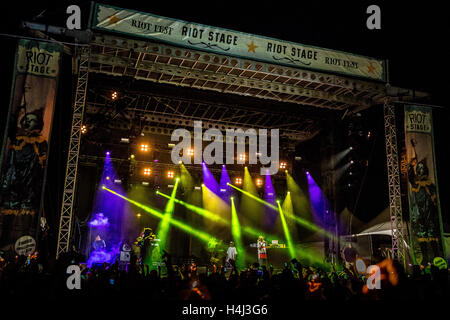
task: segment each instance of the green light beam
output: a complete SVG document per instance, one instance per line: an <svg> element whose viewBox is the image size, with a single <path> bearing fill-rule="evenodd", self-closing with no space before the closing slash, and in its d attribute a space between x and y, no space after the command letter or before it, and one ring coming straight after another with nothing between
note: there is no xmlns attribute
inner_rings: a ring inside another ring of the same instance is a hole
<svg viewBox="0 0 450 320"><path fill-rule="evenodd" d="M170 224L179 229L183 231L192 235L202 241L206 243L210 242L217 242L216 238L209 234L200 230L193 228L186 224L181 221L172 218L169 220ZM146 212L162 220L165 214L160 211L148 206L142 204L126 197L118 193L103 186L102 188L107 191L117 196L142 209Z"/></svg>
<svg viewBox="0 0 450 320"><path fill-rule="evenodd" d="M242 241L241 230L240 225L235 206L233 197L231 197L231 204L232 220L231 225L232 223L232 235L235 242L238 254L237 257L237 261L236 261L238 269L243 269L245 266L245 255L246 255L244 246Z"/></svg>
<svg viewBox="0 0 450 320"><path fill-rule="evenodd" d="M300 225L313 231L321 233L328 237L332 239L335 237L334 235L321 228L310 222L297 216L292 213L288 212L286 212L285 216L293 220ZM275 206L270 203L263 200L256 196L229 183L228 184L228 185L244 194L258 202L262 203L276 211L279 212L279 208Z"/></svg>
<svg viewBox="0 0 450 320"><path fill-rule="evenodd" d="M295 258L296 256L296 254L293 242L287 224L283 211L280 205L280 201L278 199L277 201L278 207L282 224L286 240L288 247L289 252L291 259Z"/></svg>

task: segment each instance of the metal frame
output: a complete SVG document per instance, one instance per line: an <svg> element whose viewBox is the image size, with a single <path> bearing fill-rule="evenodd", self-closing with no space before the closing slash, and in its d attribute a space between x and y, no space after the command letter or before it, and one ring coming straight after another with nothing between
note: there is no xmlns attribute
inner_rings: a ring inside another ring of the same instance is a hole
<svg viewBox="0 0 450 320"><path fill-rule="evenodd" d="M65 179L60 219L56 256L57 259L63 253L69 250L71 237L73 209L77 176L78 162L81 134L81 130L85 106L86 92L88 80L88 72L90 46L81 46L79 56L79 67L75 98L73 109L72 125L69 145Z"/></svg>
<svg viewBox="0 0 450 320"><path fill-rule="evenodd" d="M405 243L406 245L407 235L405 235L402 214L401 192L400 183L400 175L398 159L398 152L396 128L395 108L390 97L386 97L383 104L384 112L385 142L386 150L389 196L389 204L391 221L392 235L392 252L393 258L404 265L406 256Z"/></svg>

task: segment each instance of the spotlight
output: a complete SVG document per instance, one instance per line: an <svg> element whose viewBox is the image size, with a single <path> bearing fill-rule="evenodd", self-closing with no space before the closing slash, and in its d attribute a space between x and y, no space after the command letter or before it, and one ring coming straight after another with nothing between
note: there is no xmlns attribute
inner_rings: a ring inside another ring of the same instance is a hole
<svg viewBox="0 0 450 320"><path fill-rule="evenodd" d="M134 153L133 155L132 153L130 156L131 159L134 159L135 157Z"/></svg>
<svg viewBox="0 0 450 320"><path fill-rule="evenodd" d="M288 191L287 194L290 194L290 191Z"/></svg>
<svg viewBox="0 0 450 320"><path fill-rule="evenodd" d="M147 186L149 185L149 182L144 181L143 180L142 185Z"/></svg>
<svg viewBox="0 0 450 320"><path fill-rule="evenodd" d="M194 149L190 148L190 150L189 148L187 152L188 156L193 156L194 154Z"/></svg>
<svg viewBox="0 0 450 320"><path fill-rule="evenodd" d="M350 164L354 164L354 161L352 160L351 159Z"/></svg>
<svg viewBox="0 0 450 320"><path fill-rule="evenodd" d="M199 190L202 188L198 186L196 186L195 185L194 190Z"/></svg>
<svg viewBox="0 0 450 320"><path fill-rule="evenodd" d="M176 181L179 181L181 179L178 177L177 176Z"/></svg>
<svg viewBox="0 0 450 320"><path fill-rule="evenodd" d="M119 184L123 183L122 182L120 179L116 179L115 178L114 183Z"/></svg>
<svg viewBox="0 0 450 320"><path fill-rule="evenodd" d="M277 199L276 202L279 203L280 203L280 200Z"/></svg>
<svg viewBox="0 0 450 320"><path fill-rule="evenodd" d="M349 175L352 175L352 172L349 172Z"/></svg>
<svg viewBox="0 0 450 320"><path fill-rule="evenodd" d="M109 150L108 152L107 150L106 155L109 156L110 154Z"/></svg>
<svg viewBox="0 0 450 320"><path fill-rule="evenodd" d="M239 159L240 161L244 161L245 163L246 159L246 154L244 153L239 155Z"/></svg>
<svg viewBox="0 0 450 320"><path fill-rule="evenodd" d="M281 163L280 161L279 168L282 169L286 169L287 165L287 163L283 161Z"/></svg>
<svg viewBox="0 0 450 320"><path fill-rule="evenodd" d="M150 148L148 144L141 144L140 147L140 151L143 152L148 152Z"/></svg>
<svg viewBox="0 0 450 320"><path fill-rule="evenodd" d="M167 171L167 178L174 178L174 171Z"/></svg>
<svg viewBox="0 0 450 320"><path fill-rule="evenodd" d="M234 197L232 196L231 195L230 200L234 200Z"/></svg>
<svg viewBox="0 0 450 320"><path fill-rule="evenodd" d="M169 189L173 189L174 187L174 185L170 184L168 186Z"/></svg>
<svg viewBox="0 0 450 320"><path fill-rule="evenodd" d="M240 177L236 177L235 180L235 184L237 185L241 185L242 183L242 178Z"/></svg>
<svg viewBox="0 0 450 320"><path fill-rule="evenodd" d="M205 187L205 184L201 184L201 187Z"/></svg>
<svg viewBox="0 0 450 320"><path fill-rule="evenodd" d="M112 100L116 100L118 96L118 94L115 90L114 93L113 91L111 96Z"/></svg>
<svg viewBox="0 0 450 320"><path fill-rule="evenodd" d="M106 188L105 185L102 185L102 189L105 189Z"/></svg>
<svg viewBox="0 0 450 320"><path fill-rule="evenodd" d="M108 176L107 175L106 180L110 180L110 177Z"/></svg>
<svg viewBox="0 0 450 320"><path fill-rule="evenodd" d="M144 168L143 174L148 176L151 175L151 168Z"/></svg>
<svg viewBox="0 0 450 320"><path fill-rule="evenodd" d="M121 138L120 142L123 143L129 143L130 141L130 139L128 138Z"/></svg>
<svg viewBox="0 0 450 320"><path fill-rule="evenodd" d="M262 179L258 178L257 180L256 178L256 184L258 187L262 186L263 182Z"/></svg>
<svg viewBox="0 0 450 320"><path fill-rule="evenodd" d="M306 174L309 175L310 175L309 171L306 171Z"/></svg>
<svg viewBox="0 0 450 320"><path fill-rule="evenodd" d="M138 217L136 218L138 218L142 217L141 216L140 212L139 214L138 212L136 216Z"/></svg>
<svg viewBox="0 0 450 320"><path fill-rule="evenodd" d="M226 189L220 189L220 192L224 192L222 193L226 192Z"/></svg>
<svg viewBox="0 0 450 320"><path fill-rule="evenodd" d="M81 128L81 133L84 134L87 132L87 128L86 125L83 125Z"/></svg>
<svg viewBox="0 0 450 320"><path fill-rule="evenodd" d="M351 146L350 145L349 150L353 150L353 147Z"/></svg>
<svg viewBox="0 0 450 320"><path fill-rule="evenodd" d="M294 160L295 159L297 161L301 161L302 159L302 157L300 156L295 156Z"/></svg>
<svg viewBox="0 0 450 320"><path fill-rule="evenodd" d="M175 147L175 144L171 143L168 143L168 147L171 148Z"/></svg>

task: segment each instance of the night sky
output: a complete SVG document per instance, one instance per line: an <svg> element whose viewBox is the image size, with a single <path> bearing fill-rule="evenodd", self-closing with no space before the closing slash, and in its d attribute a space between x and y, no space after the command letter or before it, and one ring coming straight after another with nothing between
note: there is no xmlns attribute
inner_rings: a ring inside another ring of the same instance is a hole
<svg viewBox="0 0 450 320"><path fill-rule="evenodd" d="M435 109L435 128L438 175L444 220L449 220L447 210L450 206L447 201L449 190L447 185L449 156L446 137L450 114L447 110L448 101L446 96L449 91L449 71L448 41L450 34L450 20L447 12L439 1L434 4L430 1L425 2L373 1L335 1L328 3L324 1L272 1L267 3L236 1L210 1L206 2L188 1L102 1L105 3L174 18L260 35L321 47L340 50L389 60L390 82L395 86L427 91L432 95L428 103L445 107L441 109ZM84 8L89 8L89 1L65 1L36 1L32 2L14 1L8 4L8 13L2 17L1 33L19 34L18 25L21 20L46 22L59 26L65 26L65 8L71 4L79 4ZM3 36L3 80L9 84L2 88L1 101L4 111L8 105L11 75L15 46L15 42ZM366 26L366 7L372 4L380 5L382 15L381 30L369 30ZM41 16L37 17L44 9L47 9Z"/></svg>

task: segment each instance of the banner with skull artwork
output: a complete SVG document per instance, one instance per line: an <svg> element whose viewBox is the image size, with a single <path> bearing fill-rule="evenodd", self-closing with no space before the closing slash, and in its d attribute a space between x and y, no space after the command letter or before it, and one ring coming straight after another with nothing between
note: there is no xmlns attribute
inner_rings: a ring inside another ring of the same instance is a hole
<svg viewBox="0 0 450 320"><path fill-rule="evenodd" d="M35 250L37 229L41 223L41 211L50 135L58 81L61 51L61 45L48 42L22 39L18 41L9 110L1 153L0 166L0 248L18 254L30 254Z"/></svg>
<svg viewBox="0 0 450 320"><path fill-rule="evenodd" d="M405 132L406 154L407 184L409 207L409 228L411 252L415 264L425 265L432 262L437 257L444 257L444 249L442 239L442 222L440 211L438 188L436 172L434 149L433 122L431 108L421 106L405 105Z"/></svg>

